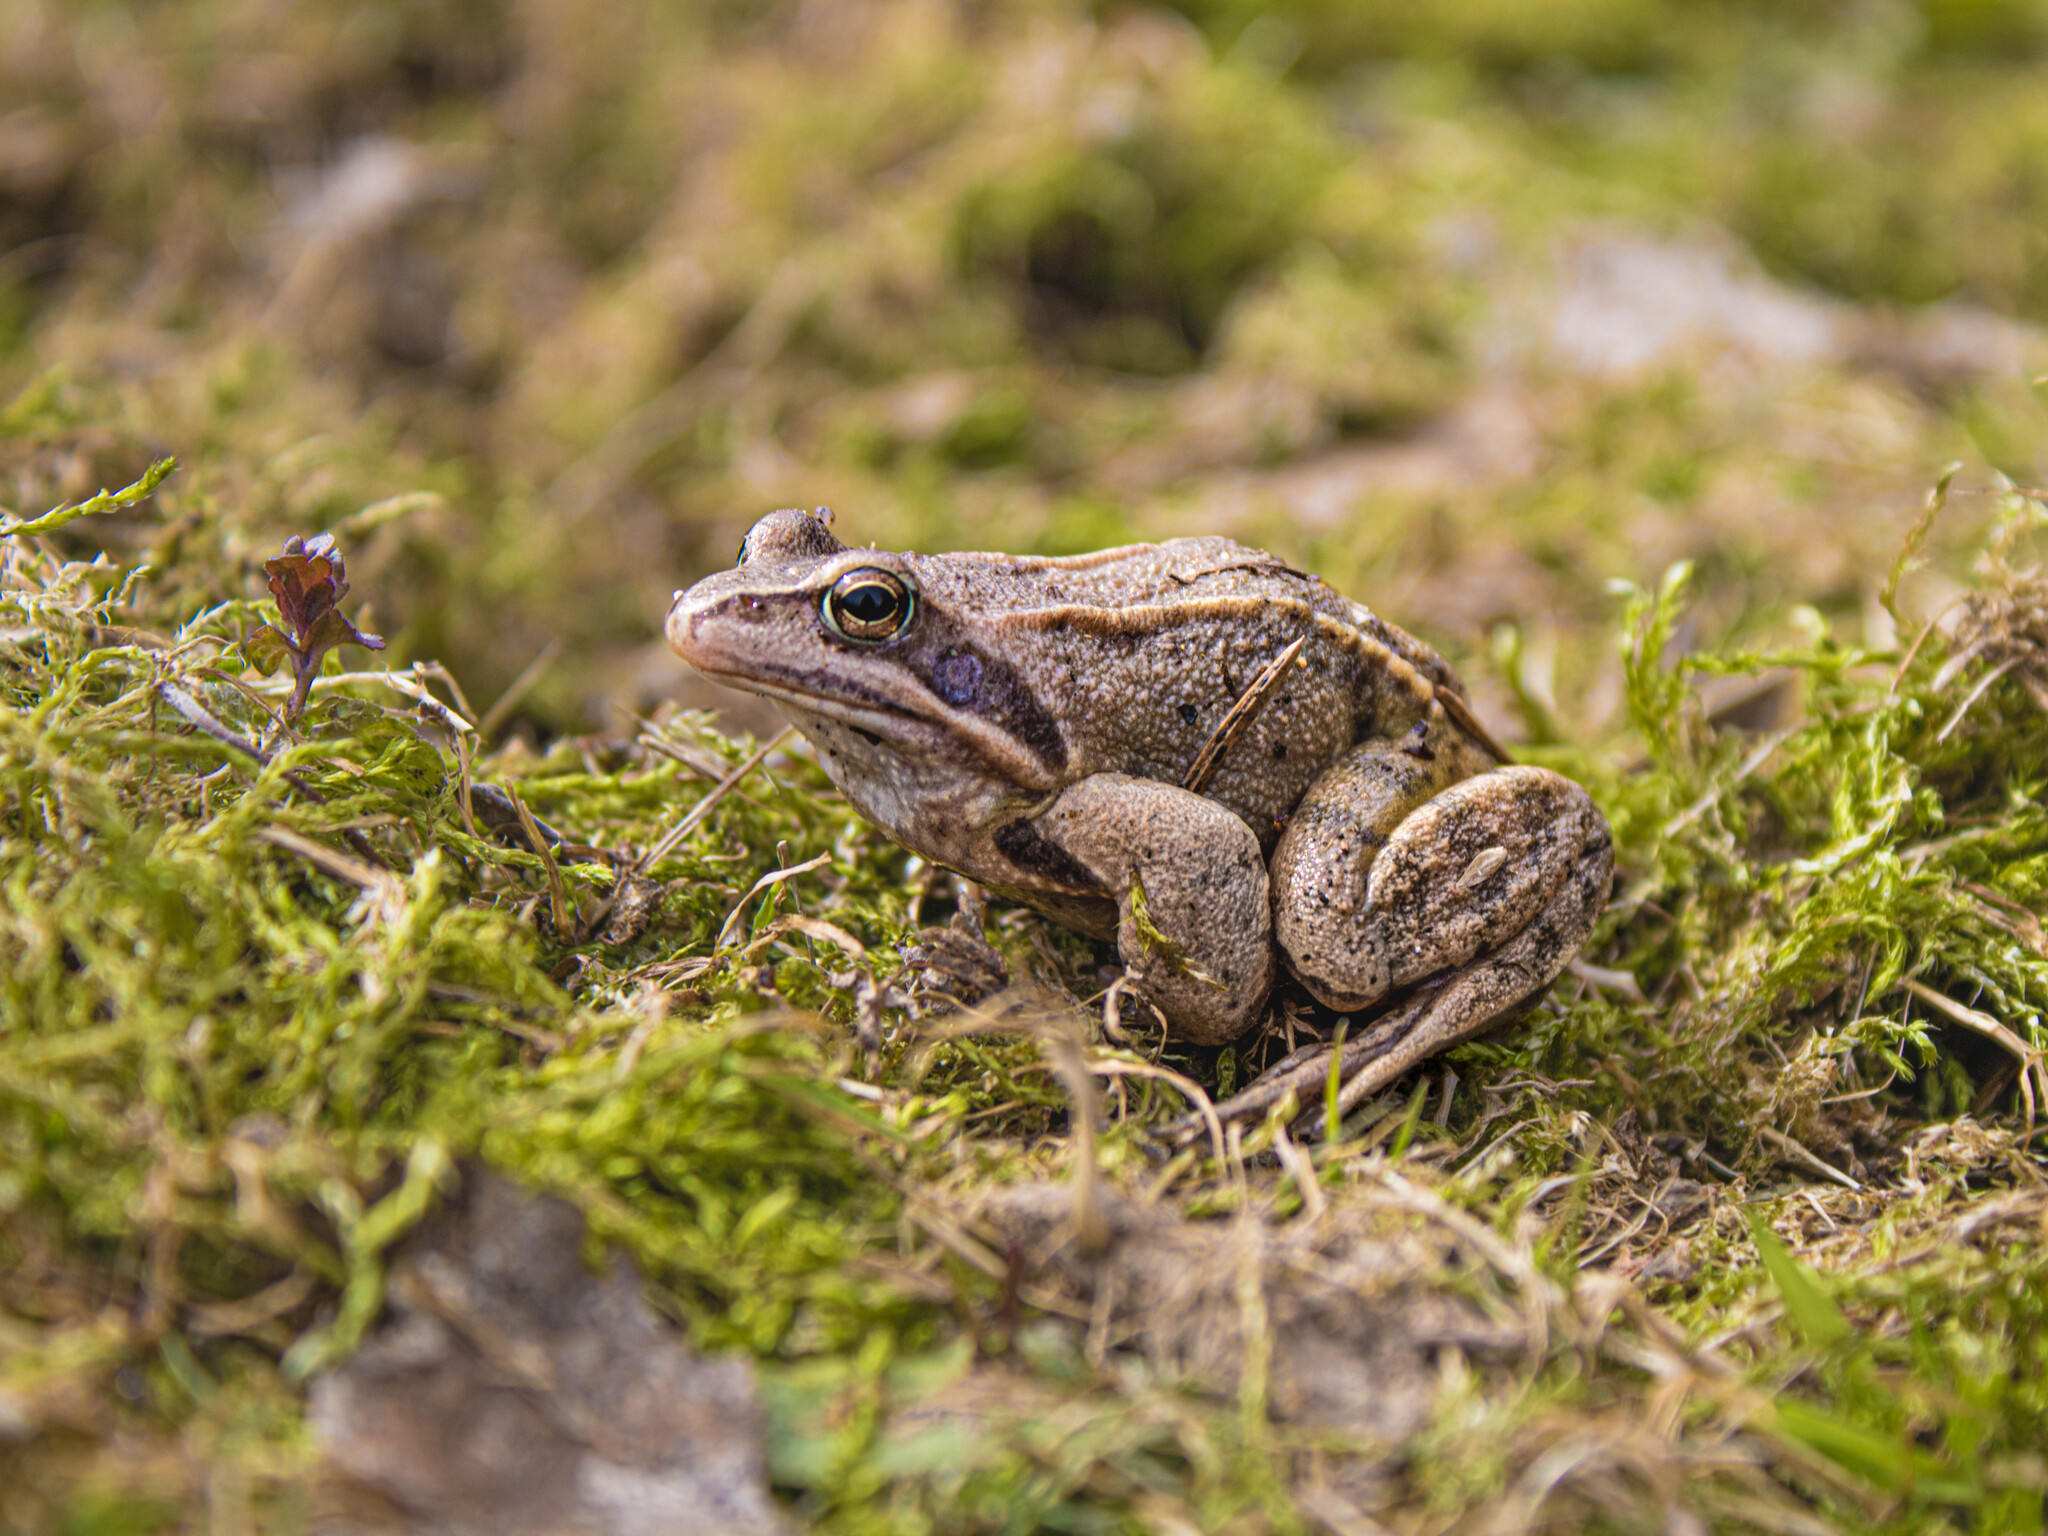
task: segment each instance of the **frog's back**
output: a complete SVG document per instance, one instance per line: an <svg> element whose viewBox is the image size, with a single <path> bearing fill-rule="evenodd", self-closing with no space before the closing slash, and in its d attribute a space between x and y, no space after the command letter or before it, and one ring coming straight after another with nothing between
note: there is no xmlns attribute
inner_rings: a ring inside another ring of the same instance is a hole
<svg viewBox="0 0 2048 1536"><path fill-rule="evenodd" d="M1454 678L1435 653L1320 581L1268 553L1211 536L1061 558L963 554L915 558L914 570L935 611L973 612L984 634L1002 634L1001 648L1034 695L1060 701L1067 783L1100 771L1184 783L1221 731L1230 735L1199 787L1249 821L1263 840L1325 765L1363 736L1407 729ZM1297 640L1301 644L1287 667L1269 679L1268 668ZM1264 679L1270 684L1240 720L1231 717Z"/></svg>
<svg viewBox="0 0 2048 1536"><path fill-rule="evenodd" d="M1065 610L1073 619L1103 629L1120 613L1127 629L1171 622L1164 615L1212 600L1299 600L1311 592L1322 594L1319 607L1340 618L1349 606L1316 578L1294 570L1277 557L1220 537L1199 537L1113 548L1081 555L1032 557L991 552L909 557L921 585L935 601L970 607L991 620L1014 614L1023 626L1043 626L1045 615Z"/></svg>

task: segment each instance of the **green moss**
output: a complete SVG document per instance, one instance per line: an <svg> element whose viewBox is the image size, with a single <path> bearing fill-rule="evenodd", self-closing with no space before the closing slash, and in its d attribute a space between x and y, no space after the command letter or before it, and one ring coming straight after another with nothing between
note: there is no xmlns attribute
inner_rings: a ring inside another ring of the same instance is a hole
<svg viewBox="0 0 2048 1536"><path fill-rule="evenodd" d="M1050 1526L1121 1502L1083 1489L1130 1475L1214 1516L1281 1511L1261 1453L1215 1445L1224 1421L1180 1408L1133 1439L1110 1434L1042 1483L1028 1414L957 1447L890 1439L888 1405L913 1406L932 1382L875 1396L850 1441L841 1404L888 1361L947 1381L1004 1305L991 1277L953 1269L946 1308L881 1265L925 1180L1013 1179L1064 1144L1062 1103L1030 1042L960 1040L905 1056L916 1033L897 1025L871 1098L851 1084L842 958L774 918L820 908L812 876L739 906L759 874L829 849L830 919L879 954L908 933L898 866L799 758L734 796L654 869L674 882L640 937L565 944L538 857L470 836L456 805L457 756L392 707L330 695L294 744L214 660L236 611L187 615L175 661L148 636L174 617L145 577L118 583L17 542L6 604L11 621L0 818L8 945L0 973L0 1238L16 1258L61 1251L71 1280L2 1297L21 1323L3 1379L20 1401L106 1386L151 1346L73 1314L66 1285L109 1286L170 1326L136 1426L195 1439L219 1402L257 1401L351 1349L380 1306L383 1257L434 1202L457 1157L478 1157L583 1204L597 1239L622 1243L701 1342L790 1363L771 1396L790 1435L778 1472L829 1528L867 1529L879 1509L919 1508L950 1530L1022 1495ZM1488 1151L1442 1191L1511 1230L1538 1188L1582 1191L1546 1215L1536 1247L1566 1285L1624 1183L1594 1155L1602 1137L1688 1147L1740 1187L1794 1157L1875 1173L1915 1126L2013 1099L2006 1057L1967 1048L1950 1015L1996 1016L2015 1050L2047 1046L2048 960L2011 921L2039 900L2048 833L2037 806L2048 719L2026 694L2030 650L1970 701L1938 637L1902 659L1839 646L1821 630L1793 648L1670 655L1688 588L1683 570L1632 598L1622 624L1628 708L1646 760L1625 774L1576 749L1541 754L1592 782L1615 828L1621 884L1587 958L1631 973L1654 1004L1565 994L1514 1034L1452 1054L1473 1082L1561 1084L1493 1138L1469 1107L1423 1126L1427 1083L1326 1150L1336 1180L1377 1167L1362 1146L1432 1165L1470 1132ZM1848 1521L1887 1496L1905 1513L1964 1507L1995 1526L2041 1496L2029 1448L2046 1435L2038 1256L2025 1246L1927 1245L1976 1203L1964 1178L1945 1174L1860 1230L1874 1268L1824 1289L1759 1236L1796 1337L1752 1344L1757 1380L1818 1349L1829 1364L1751 1429L1781 1447L1811 1509ZM1520 1438L1628 1398L1628 1375L1583 1374L1552 1358L1516 1389L1451 1392L1412 1472L1418 1512L1498 1497ZM472 757L474 777L508 779L547 820L623 848L647 845L686 797L676 756L641 752L597 775L572 755ZM1768 667L1803 677L1804 717L1762 740L1706 720L1687 679ZM192 1310L244 1298L298 1269L332 1302L233 1343L177 1328ZM2041 513L2012 497L1974 624L1991 636L2024 634L2034 589L2007 563ZM1038 1363L1033 1386L1104 1432L1135 1400ZM1738 1260L1676 1303L1703 1330L1751 1297L1755 1274ZM1150 1175L1118 1147L1179 1113L1177 1100L1128 1098L1103 1166ZM1192 1214L1235 1207L1227 1170L1194 1157L1176 1194ZM572 916L616 883L602 864L560 868ZM678 719L661 736L698 761L735 761L722 739ZM1227 1091L1246 1051L1180 1064ZM647 983L682 969L692 980L665 1001ZM1908 1331L1869 1330L1868 1315L1909 1318ZM100 505L144 501L144 483Z"/></svg>

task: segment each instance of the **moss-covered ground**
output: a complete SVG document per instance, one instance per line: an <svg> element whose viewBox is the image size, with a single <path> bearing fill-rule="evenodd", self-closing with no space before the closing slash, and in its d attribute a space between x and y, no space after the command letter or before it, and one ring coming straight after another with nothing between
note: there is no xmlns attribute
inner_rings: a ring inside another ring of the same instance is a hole
<svg viewBox="0 0 2048 1536"><path fill-rule="evenodd" d="M345 1356L379 1315L386 1258L472 1158L575 1201L695 1342L759 1360L777 1494L820 1531L2040 1531L2048 1492L2048 809L2048 416L2048 9L2027 0L1187 5L373 3L17 4L0 16L0 1530L77 1533L317 1528L332 1492L303 1419L304 1381ZM1268 545L1442 645L1516 752L1586 781L1617 832L1616 896L1581 964L1535 1010L1343 1118L1169 1144L1163 1128L1334 1020L1292 997L1270 1033L1219 1053L1164 1042L1132 999L1103 1034L1107 954L1021 910L988 919L1019 992L946 1014L902 965L960 894L855 817L804 752L681 676L657 640L668 591L722 562L761 510L818 502L883 546L1061 551L1204 530ZM1110 1189L1210 1225L1427 1232L1453 1256L1442 1282L1512 1332L1512 1348L1441 1351L1428 1422L1396 1447L1270 1414L1260 1304L1233 1384L1179 1379L1003 1249L980 1213L991 1191L1033 1179ZM387 649L334 648L297 719L262 562L325 532L348 559L345 614Z"/></svg>

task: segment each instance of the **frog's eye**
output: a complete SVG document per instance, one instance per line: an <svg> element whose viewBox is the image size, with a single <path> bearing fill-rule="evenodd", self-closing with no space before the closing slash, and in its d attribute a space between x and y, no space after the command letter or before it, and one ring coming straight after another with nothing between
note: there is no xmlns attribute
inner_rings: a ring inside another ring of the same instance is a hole
<svg viewBox="0 0 2048 1536"><path fill-rule="evenodd" d="M824 622L834 633L850 641L879 642L895 636L909 623L915 604L915 591L906 579L886 570L864 567L841 576L828 591L820 608Z"/></svg>

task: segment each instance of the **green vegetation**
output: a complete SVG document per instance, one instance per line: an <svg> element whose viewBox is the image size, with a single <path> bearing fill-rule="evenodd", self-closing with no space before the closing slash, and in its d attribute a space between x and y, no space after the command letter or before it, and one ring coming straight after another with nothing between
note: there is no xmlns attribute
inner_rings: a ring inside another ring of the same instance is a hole
<svg viewBox="0 0 2048 1536"><path fill-rule="evenodd" d="M2048 1491L2048 1067L2048 641L2040 323L2048 322L2048 9L2016 0L1916 3L1081 5L224 4L20 6L0 22L0 1322L0 1530L302 1530L333 1494L302 1418L303 1385L374 1326L391 1254L471 1158L573 1199L698 1344L760 1362L777 1492L823 1531L2041 1530ZM761 755L720 732L656 639L668 590L720 563L762 509L822 502L879 544L1059 550L1218 528L1276 549L1443 644L1521 751L1591 785L1618 834L1616 898L1581 966L1525 1019L1359 1109L1180 1144L1165 1128L1286 1050L1278 1034L1214 1052L1165 1044L1133 999L1104 1037L1102 951L1021 911L990 918L1018 991L951 1013L903 961L957 894L857 819L793 741ZM1279 1299L1239 1286L1230 1380L1192 1379L1007 1233L1000 1192L1036 1180L1152 1205L1242 1245L1339 1233L1422 1245L1495 1338L1435 1356L1427 1419L1396 1448L1291 1414ZM265 600L264 562L328 533L348 562L340 628Z"/></svg>

